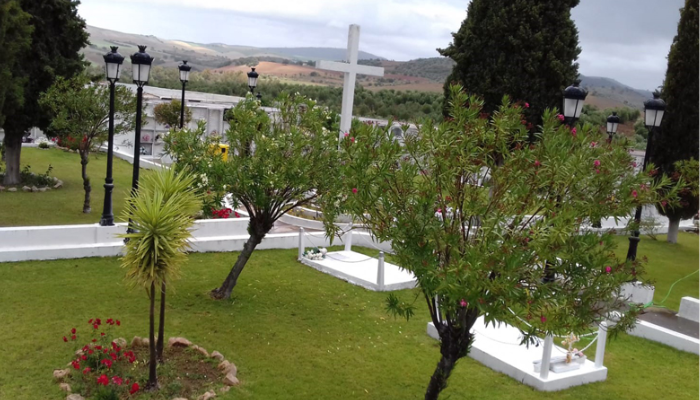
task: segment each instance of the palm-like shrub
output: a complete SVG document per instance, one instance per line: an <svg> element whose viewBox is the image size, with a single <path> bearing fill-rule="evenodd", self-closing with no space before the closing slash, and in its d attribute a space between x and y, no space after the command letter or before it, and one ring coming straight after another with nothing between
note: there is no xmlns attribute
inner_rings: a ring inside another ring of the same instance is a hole
<svg viewBox="0 0 700 400"><path fill-rule="evenodd" d="M122 265L127 271L126 277L137 286L146 287L150 297L150 319L149 334L150 360L148 388L157 388L156 359L162 360L166 283L178 277L180 265L186 260L186 252L191 234L189 228L194 224L194 216L201 207L199 198L193 190L194 178L185 171L178 173L172 170L164 170L148 174L141 180L139 188L127 201L124 217L131 218L133 233L127 233L121 236L128 239ZM159 333L157 344L154 335L154 308L157 285L161 286L161 303Z"/></svg>

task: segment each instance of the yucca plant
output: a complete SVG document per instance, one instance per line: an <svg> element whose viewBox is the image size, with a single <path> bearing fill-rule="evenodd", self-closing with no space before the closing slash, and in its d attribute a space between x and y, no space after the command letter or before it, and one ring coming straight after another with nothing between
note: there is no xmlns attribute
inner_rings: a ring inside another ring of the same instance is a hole
<svg viewBox="0 0 700 400"><path fill-rule="evenodd" d="M189 228L194 224L194 216L201 208L201 201L194 191L194 178L185 171L177 173L172 169L148 173L141 181L138 190L129 197L124 213L125 219L131 217L133 232L120 236L128 239L121 265L127 270L126 278L137 286L145 287L150 296L150 314L149 337L150 354L149 379L146 388L153 389L157 388L156 361L162 361L166 284L179 276L179 267L185 260L191 234ZM154 310L157 285L161 287L161 303L158 341L154 336Z"/></svg>

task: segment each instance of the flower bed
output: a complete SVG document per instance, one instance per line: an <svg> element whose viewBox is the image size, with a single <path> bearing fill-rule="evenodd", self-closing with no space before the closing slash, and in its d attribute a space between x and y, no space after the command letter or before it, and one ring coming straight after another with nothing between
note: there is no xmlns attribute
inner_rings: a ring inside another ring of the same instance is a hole
<svg viewBox="0 0 700 400"><path fill-rule="evenodd" d="M89 326L87 334L75 328L62 338L68 345L72 345L73 357L67 368L54 370L53 375L58 382L60 389L68 393L67 400L81 400L85 399L114 400L136 399L143 396L152 399L172 399L173 397L197 399L214 397L216 391L223 392L228 391L230 387L239 384L236 366L215 351L210 354L203 348L195 345L183 338L171 338L163 352L164 363L158 366L159 390L144 393L144 387L148 379L149 340L135 336L128 346L125 339L121 338L112 339L113 334L121 325L120 320L108 319L103 322L100 318L88 320Z"/></svg>
<svg viewBox="0 0 700 400"><path fill-rule="evenodd" d="M20 173L21 179L21 184L7 187L0 186L0 192L3 191L13 192L18 191L21 185L21 190L27 192L43 192L62 188L63 182L57 178L49 175L53 168L50 164L45 173L39 174L32 172L30 166L26 165ZM0 181L2 181L4 177L4 173L0 173Z"/></svg>

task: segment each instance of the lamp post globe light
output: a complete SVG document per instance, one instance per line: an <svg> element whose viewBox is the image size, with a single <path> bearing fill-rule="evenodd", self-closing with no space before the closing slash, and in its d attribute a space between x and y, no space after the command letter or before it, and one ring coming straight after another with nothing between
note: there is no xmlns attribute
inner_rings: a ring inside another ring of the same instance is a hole
<svg viewBox="0 0 700 400"><path fill-rule="evenodd" d="M250 72L247 73L248 80L248 84L251 94L254 94L255 87L257 86L257 82L259 75L255 70L255 67L252 67Z"/></svg>
<svg viewBox="0 0 700 400"><path fill-rule="evenodd" d="M183 60L181 64L178 66L180 78L180 80L182 83L181 109L180 122L180 129L182 129L184 124L185 97L185 88L187 81L188 83L189 75L191 70L191 66L187 65L187 60Z"/></svg>
<svg viewBox="0 0 700 400"><path fill-rule="evenodd" d="M143 45L138 45L139 51L131 55L133 81L137 86L137 97L135 127L134 154L132 184L132 194L138 189L140 161L142 111L143 86L148 83L153 58L145 52L147 46ZM128 232L133 232L130 222Z"/></svg>
<svg viewBox="0 0 700 400"><path fill-rule="evenodd" d="M574 125L580 117L584 103L588 93L584 89L579 86L580 81L576 80L574 84L568 87L564 91L564 95L563 114L569 125Z"/></svg>
<svg viewBox="0 0 700 400"><path fill-rule="evenodd" d="M661 99L658 92L653 92L653 98L644 102L644 112L645 124L648 130L647 144L643 160L642 171L646 169L648 161L651 156L652 143L655 129L660 126L666 107L666 103ZM634 218L635 222L635 229L632 236L629 237L629 246L627 256L627 260L634 261L636 258L638 244L640 240L639 237L640 233L639 228L639 224L641 220L642 206L637 207Z"/></svg>
<svg viewBox="0 0 700 400"><path fill-rule="evenodd" d="M618 127L620 120L621 119L617 116L617 112L613 111L611 115L607 117L606 130L609 137L607 141L612 142L613 135L617 132Z"/></svg>
<svg viewBox="0 0 700 400"><path fill-rule="evenodd" d="M112 173L113 167L113 147L114 123L115 82L119 80L121 72L121 66L125 58L117 52L118 46L111 46L111 51L103 56L105 63L105 73L110 85L110 96L108 126L108 144L106 177L104 186L105 190L105 194L103 206L103 211L100 223L101 226L110 226L114 225L114 219L112 201L112 194L114 186Z"/></svg>

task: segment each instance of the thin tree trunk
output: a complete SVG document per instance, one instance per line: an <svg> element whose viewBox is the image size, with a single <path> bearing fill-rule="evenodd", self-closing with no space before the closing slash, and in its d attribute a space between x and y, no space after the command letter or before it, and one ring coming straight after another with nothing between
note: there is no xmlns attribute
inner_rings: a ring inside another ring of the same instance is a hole
<svg viewBox="0 0 700 400"><path fill-rule="evenodd" d="M87 165L89 161L88 152L80 151L83 185L85 194L84 198L83 213L91 213L90 200L90 194L91 190L90 179L87 174Z"/></svg>
<svg viewBox="0 0 700 400"><path fill-rule="evenodd" d="M149 337L149 348L150 352L149 363L149 379L145 389L154 390L158 388L156 367L157 361L156 354L155 331L154 333L155 317L154 313L155 305L155 283L151 283L150 296L150 314Z"/></svg>
<svg viewBox="0 0 700 400"><path fill-rule="evenodd" d="M210 294L213 299L229 299L232 291L236 284L237 280L250 257L255 248L263 239L264 235L251 234L242 251L239 255L235 263L230 272L222 284L218 289L214 289Z"/></svg>
<svg viewBox="0 0 700 400"><path fill-rule="evenodd" d="M167 283L163 282L161 288L160 311L160 316L158 336L156 352L157 352L157 358L159 363L164 363L163 353L164 341L164 334L165 312L166 288L166 284Z"/></svg>
<svg viewBox="0 0 700 400"><path fill-rule="evenodd" d="M437 400L441 391L445 389L447 385L447 381L453 370L457 360L451 357L447 357L443 355L438 363L429 383L425 396L425 400Z"/></svg>
<svg viewBox="0 0 700 400"><path fill-rule="evenodd" d="M670 218L669 216L669 222L667 238L667 242L672 243L677 243L678 234L679 228L680 218Z"/></svg>
<svg viewBox="0 0 700 400"><path fill-rule="evenodd" d="M4 185L16 185L21 183L20 170L20 158L22 141L21 136L15 136L6 131L4 141L5 159L6 167L4 179L3 181Z"/></svg>

